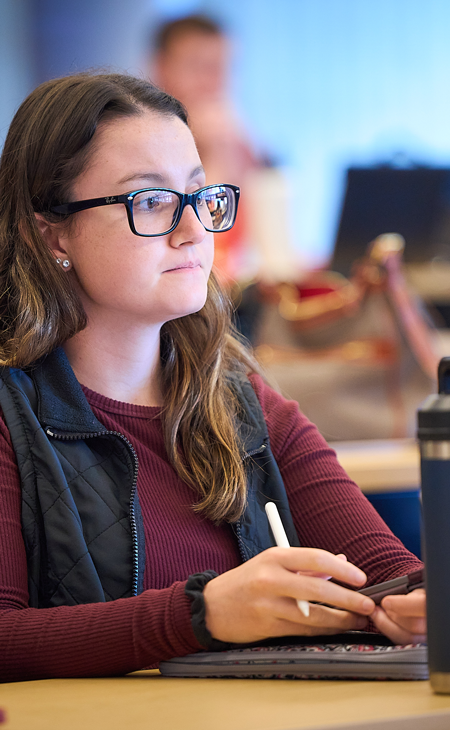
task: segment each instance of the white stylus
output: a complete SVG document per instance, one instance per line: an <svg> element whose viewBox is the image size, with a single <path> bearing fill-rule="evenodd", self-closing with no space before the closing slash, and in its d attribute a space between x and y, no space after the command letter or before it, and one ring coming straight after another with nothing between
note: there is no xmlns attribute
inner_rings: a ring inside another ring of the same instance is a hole
<svg viewBox="0 0 450 730"><path fill-rule="evenodd" d="M272 532L276 543L278 547L285 547L289 549L290 545L286 534L276 505L272 501L265 504L265 509ZM308 617L310 613L310 609L309 602L305 600L297 600L298 607L304 616Z"/></svg>

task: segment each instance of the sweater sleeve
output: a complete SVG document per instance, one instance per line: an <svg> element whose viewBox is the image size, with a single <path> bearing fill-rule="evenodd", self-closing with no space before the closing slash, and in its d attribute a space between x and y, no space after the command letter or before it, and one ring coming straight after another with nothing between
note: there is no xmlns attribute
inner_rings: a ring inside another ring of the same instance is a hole
<svg viewBox="0 0 450 730"><path fill-rule="evenodd" d="M261 404L266 420L273 453L279 467L286 489L291 511L301 545L326 549L334 554L341 553L366 573L369 585L406 574L421 567L421 561L406 549L401 542L391 531L358 487L348 476L337 460L336 454L314 426L299 410L297 402L287 400L264 383L259 375L251 375L250 380Z"/></svg>
<svg viewBox="0 0 450 730"><path fill-rule="evenodd" d="M75 677L119 675L154 665L164 659L198 651L202 648L196 639L192 630L190 601L185 594L185 582L178 582L166 589L145 591L140 596L103 603L37 609L28 607L27 571L25 547L21 531L21 491L19 474L8 429L0 416L0 681L15 681L57 677Z"/></svg>

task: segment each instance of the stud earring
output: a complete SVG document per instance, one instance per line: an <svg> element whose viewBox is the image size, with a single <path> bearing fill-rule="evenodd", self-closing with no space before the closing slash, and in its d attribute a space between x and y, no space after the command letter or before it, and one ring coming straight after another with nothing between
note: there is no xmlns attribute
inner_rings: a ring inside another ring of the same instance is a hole
<svg viewBox="0 0 450 730"><path fill-rule="evenodd" d="M70 261L68 259L65 259L64 261L63 259L62 266L67 269L70 265Z"/></svg>
<svg viewBox="0 0 450 730"><path fill-rule="evenodd" d="M60 258L56 258L56 263L59 265L61 263L61 259Z"/></svg>

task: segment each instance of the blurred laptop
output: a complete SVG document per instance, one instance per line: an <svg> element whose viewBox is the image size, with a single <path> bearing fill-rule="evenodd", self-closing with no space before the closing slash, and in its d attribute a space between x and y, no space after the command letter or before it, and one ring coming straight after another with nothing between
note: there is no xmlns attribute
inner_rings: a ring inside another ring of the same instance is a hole
<svg viewBox="0 0 450 730"><path fill-rule="evenodd" d="M385 233L400 233L405 239L404 262L413 265L428 264L434 261L447 262L450 268L450 168L415 166L403 168L386 165L371 167L351 167L347 172L342 208L330 268L348 277L354 260L364 255L368 244L379 235Z"/></svg>

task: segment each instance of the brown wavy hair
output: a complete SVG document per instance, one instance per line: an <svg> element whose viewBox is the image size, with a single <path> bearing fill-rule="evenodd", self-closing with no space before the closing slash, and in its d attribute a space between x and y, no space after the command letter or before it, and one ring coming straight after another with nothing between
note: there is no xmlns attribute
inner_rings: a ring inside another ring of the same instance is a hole
<svg viewBox="0 0 450 730"><path fill-rule="evenodd" d="M35 213L39 212L51 223L62 220L50 211L51 207L71 201L71 187L89 162L97 128L118 118L139 115L147 108L167 116L176 115L187 125L187 114L182 104L147 81L122 74L85 73L46 82L32 92L17 111L9 129L0 163L0 366L27 367L86 327L87 320L71 276L58 267L37 226ZM162 418L166 448L173 466L180 477L198 492L200 498L194 508L215 522L237 520L246 505L246 480L235 425L239 405L226 376L227 370L248 372L259 369L252 356L236 334L231 321L231 305L212 273L209 281L206 305L197 313L166 323L161 329L161 360L164 404Z"/></svg>

